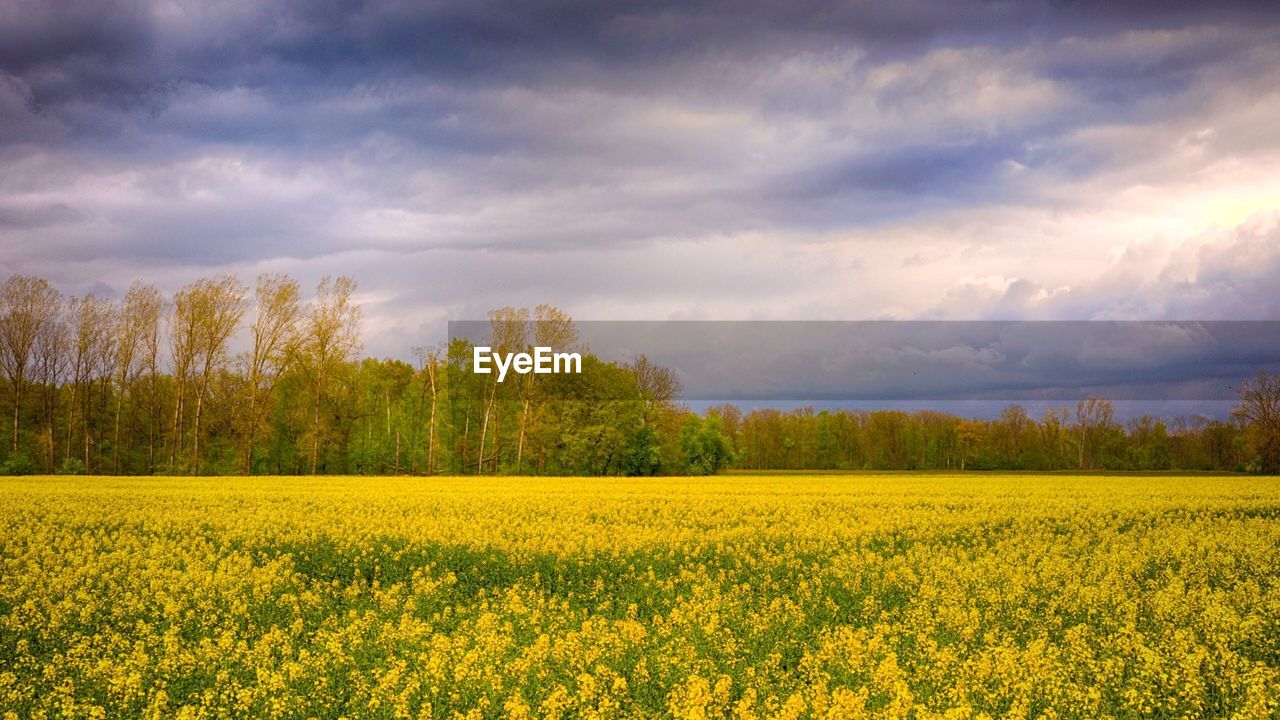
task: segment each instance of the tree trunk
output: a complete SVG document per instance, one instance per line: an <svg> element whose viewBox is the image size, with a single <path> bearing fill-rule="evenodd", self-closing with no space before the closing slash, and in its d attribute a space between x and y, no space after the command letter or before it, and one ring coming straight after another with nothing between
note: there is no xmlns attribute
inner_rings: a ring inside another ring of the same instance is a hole
<svg viewBox="0 0 1280 720"><path fill-rule="evenodd" d="M250 428L247 438L242 468L242 474L247 475L252 474L253 456L253 447L255 440L256 433Z"/></svg>
<svg viewBox="0 0 1280 720"><path fill-rule="evenodd" d="M71 395L68 400L68 407L67 414L68 418L66 436L66 448L65 459L70 460L72 456L73 444L73 431L74 419L73 415L75 411L77 383L71 383Z"/></svg>
<svg viewBox="0 0 1280 720"><path fill-rule="evenodd" d="M256 429L258 421L257 405L258 397L258 393L255 385L250 395L249 422L246 435L246 440L242 470L243 474L248 475L252 473L253 446L256 436Z"/></svg>
<svg viewBox="0 0 1280 720"><path fill-rule="evenodd" d="M518 440L517 457L516 473L520 474L522 470L522 457L526 434L527 420L530 407L530 399L527 395L524 400L521 417Z"/></svg>
<svg viewBox="0 0 1280 720"><path fill-rule="evenodd" d="M185 381L179 381L176 385L176 391L173 430L173 442L170 449L169 465L171 472L176 463L177 455L180 451L181 441L181 419L183 407L183 398L185 394Z"/></svg>
<svg viewBox="0 0 1280 720"><path fill-rule="evenodd" d="M21 397L21 383L20 381L15 384L15 397L13 421L12 453L17 454L19 446L19 436Z"/></svg>
<svg viewBox="0 0 1280 720"><path fill-rule="evenodd" d="M1087 428L1082 426L1080 435L1080 439L1078 451L1078 468L1082 470L1085 469L1085 443Z"/></svg>
<svg viewBox="0 0 1280 720"><path fill-rule="evenodd" d="M119 475L120 473L120 465L119 456L120 454L121 420L124 391L122 384L116 399L116 407L114 425L113 456L113 473Z"/></svg>
<svg viewBox="0 0 1280 720"><path fill-rule="evenodd" d="M92 379L86 383L84 402L83 419L83 448L84 470L86 474L90 473L90 434L89 430L92 410Z"/></svg>
<svg viewBox="0 0 1280 720"><path fill-rule="evenodd" d="M477 468L477 474L483 474L484 454L488 428L493 405L496 398L496 383L495 383L486 406L481 432Z"/></svg>
<svg viewBox="0 0 1280 720"><path fill-rule="evenodd" d="M435 471L435 461L434 452L435 448L434 439L436 427L436 393L433 382L428 438L427 475L434 475Z"/></svg>
<svg viewBox="0 0 1280 720"><path fill-rule="evenodd" d="M319 431L320 432L319 422L321 401L319 393L317 391L313 415L313 435L310 462L310 474L314 475L317 473L318 463Z"/></svg>
<svg viewBox="0 0 1280 720"><path fill-rule="evenodd" d="M148 435L147 468L148 474L153 474L155 470L154 460L155 454L155 444L158 409L156 401L155 372L151 372L148 378L148 397L147 401L148 419Z"/></svg>
<svg viewBox="0 0 1280 720"><path fill-rule="evenodd" d="M55 429L51 421L46 430L48 446L46 454L47 459L46 464L46 470L50 472L54 470L55 449L54 445L55 441Z"/></svg>
<svg viewBox="0 0 1280 720"><path fill-rule="evenodd" d="M199 475L200 451L200 430L202 414L203 398L206 390L205 383L202 381L197 397L197 402L193 430L193 444L192 475Z"/></svg>

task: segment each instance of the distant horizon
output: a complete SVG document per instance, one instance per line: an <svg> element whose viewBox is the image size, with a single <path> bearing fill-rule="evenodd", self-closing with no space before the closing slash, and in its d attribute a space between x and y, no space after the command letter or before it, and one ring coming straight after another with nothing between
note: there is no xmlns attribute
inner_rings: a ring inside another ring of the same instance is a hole
<svg viewBox="0 0 1280 720"><path fill-rule="evenodd" d="M1016 400L961 401L883 401L879 403L839 401L784 401L684 400L685 404L693 411L702 414L715 407L726 404L735 406L745 414L753 410L777 410L781 412L795 412L811 408L816 413L829 412L869 413L878 411L925 412L939 412L964 419L989 421L998 419L1002 411L1012 405L1023 406L1031 419L1039 421L1047 409L1065 408L1074 415L1074 403ZM1197 417L1212 421L1225 421L1230 419L1237 402L1231 401L1193 401L1171 402L1147 401L1112 401L1115 421L1122 424L1148 416L1153 417L1167 424L1180 418L1192 419Z"/></svg>

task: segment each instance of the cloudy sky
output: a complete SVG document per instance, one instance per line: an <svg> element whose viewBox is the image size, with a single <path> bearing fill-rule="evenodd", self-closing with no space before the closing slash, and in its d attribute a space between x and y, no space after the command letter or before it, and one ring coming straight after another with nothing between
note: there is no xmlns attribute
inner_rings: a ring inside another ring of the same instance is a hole
<svg viewBox="0 0 1280 720"><path fill-rule="evenodd" d="M311 285L324 274L349 273L360 282L368 353L404 356L410 346L442 338L445 318L477 318L493 306L551 302L584 319L1280 319L1280 12L1275 3L977 2L915 0L870 4L814 0L794 2L345 2L341 0L254 2L0 0L0 271L40 274L68 292L118 295L137 277L172 291L200 274L285 271Z"/></svg>

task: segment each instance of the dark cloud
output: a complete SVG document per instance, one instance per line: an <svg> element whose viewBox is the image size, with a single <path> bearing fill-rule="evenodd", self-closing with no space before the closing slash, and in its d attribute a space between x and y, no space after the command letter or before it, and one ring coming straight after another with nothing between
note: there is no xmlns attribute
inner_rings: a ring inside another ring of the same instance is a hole
<svg viewBox="0 0 1280 720"><path fill-rule="evenodd" d="M7 0L0 8L0 66L15 74L38 74L51 68L61 67L87 73L92 71L93 65L87 61L95 61L100 72L146 53L150 50L153 25L146 4L127 0L107 0L102 2L21 0Z"/></svg>
<svg viewBox="0 0 1280 720"><path fill-rule="evenodd" d="M866 53L870 62L908 60L940 47L1034 48L1067 38L1073 42L1040 60L1047 75L1073 81L1103 100L1131 100L1136 92L1167 92L1184 86L1198 73L1265 39L1280 17L1271 3L1163 4L1157 12L1142 3L1076 3L910 2L894 4L733 2L380 2L284 0L270 3L43 2L7 0L0 9L0 68L29 87L37 109L93 122L83 103L154 114L197 87L257 93L298 111L320 99L359 90L392 94L405 83L446 86L464 92L487 86L618 87L619 82L642 92L677 92L689 69L708 59L750 67L799 53L840 48ZM1132 35L1143 31L1193 34L1181 42L1133 41ZM364 126L395 127L394 118L366 116ZM1089 42L1129 34L1129 42ZM429 109L417 103L404 109L419 113ZM261 124L278 126L278 118L266 116Z"/></svg>
<svg viewBox="0 0 1280 720"><path fill-rule="evenodd" d="M796 401L801 400L846 401L1008 400L1073 401L1096 395L1118 400L1171 401L1229 401L1237 396L1232 384L1280 362L1280 322L1048 322L1032 321L818 322L808 321L754 322L749 321L587 322L577 324L582 344L601 357L626 362L641 354L678 373L687 399L696 400ZM491 342L488 321L462 321L449 323L450 336L485 346Z"/></svg>
<svg viewBox="0 0 1280 720"><path fill-rule="evenodd" d="M829 227L865 223L879 223L932 211L988 201L1017 199L1024 194L1008 170L1015 163L1020 166L1029 161L1027 148L1014 138L996 138L933 146L908 146L871 150L818 166L805 172L807 176L784 178L776 184L779 194L790 199L811 201L797 208L808 218L795 218L797 222Z"/></svg>
<svg viewBox="0 0 1280 720"><path fill-rule="evenodd" d="M1183 312L1208 317L1280 317L1262 289L1280 277L1277 254L1246 238L1204 240L1200 234L1224 212L1236 222L1280 204L1280 144L1272 120L1280 108L1280 10L1265 2L897 2L468 2L249 1L189 2L0 0L0 272L41 272L77 291L134 274L172 286L203 272L285 270L306 278L358 270L370 305L371 332L387 332L386 351L451 313L550 299L580 314L766 317L1162 317ZM1254 187L1244 209L1190 211L1195 199ZM1129 244L1144 242L1201 250L1189 259L1125 257Z"/></svg>

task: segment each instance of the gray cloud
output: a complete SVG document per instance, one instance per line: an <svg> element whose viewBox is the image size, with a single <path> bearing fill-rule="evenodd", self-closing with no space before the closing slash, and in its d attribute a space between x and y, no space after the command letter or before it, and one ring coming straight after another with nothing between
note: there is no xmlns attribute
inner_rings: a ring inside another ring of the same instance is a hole
<svg viewBox="0 0 1280 720"><path fill-rule="evenodd" d="M691 400L820 401L1024 400L1072 402L1095 394L1119 400L1229 402L1236 396L1232 384L1280 361L1280 322L1158 322L921 321L873 322L811 321L587 322L577 324L582 344L604 358L627 361L642 353L679 374L685 396ZM486 346L491 342L487 320L449 323L450 336Z"/></svg>
<svg viewBox="0 0 1280 720"><path fill-rule="evenodd" d="M861 318L866 317L1280 317L1265 290L1280 274L1267 212L1280 207L1280 143L1273 122L1280 104L1280 15L1271 3L960 3L923 0L882 5L836 3L300 2L0 2L0 272L39 272L73 292L143 277L171 289L202 272L285 270L309 281L332 272L354 272L367 293L370 350L395 355L441 331L444 318L514 303L557 302L581 317Z"/></svg>

